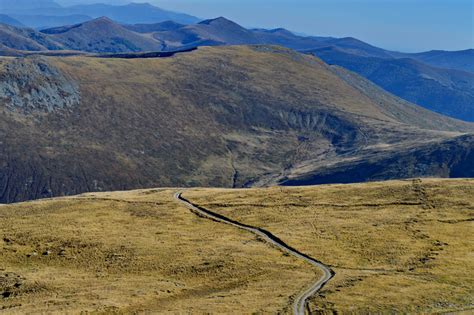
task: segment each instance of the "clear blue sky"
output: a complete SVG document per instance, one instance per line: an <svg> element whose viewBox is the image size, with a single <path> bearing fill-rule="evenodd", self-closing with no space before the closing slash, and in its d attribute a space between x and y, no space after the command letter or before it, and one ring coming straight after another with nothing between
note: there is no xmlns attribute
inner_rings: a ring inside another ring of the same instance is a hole
<svg viewBox="0 0 474 315"><path fill-rule="evenodd" d="M342 37L352 36L383 48L411 52L435 49L456 50L474 48L474 0L134 0L136 2L149 2L166 9L180 11L204 18L224 16L248 27L262 27L269 28L284 27L297 32L313 35ZM63 0L63 1L124 3L132 0Z"/></svg>

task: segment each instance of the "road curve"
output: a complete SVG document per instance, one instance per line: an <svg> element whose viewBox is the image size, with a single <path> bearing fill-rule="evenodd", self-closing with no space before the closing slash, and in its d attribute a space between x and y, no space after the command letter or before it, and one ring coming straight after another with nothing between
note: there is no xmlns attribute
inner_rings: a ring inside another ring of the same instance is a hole
<svg viewBox="0 0 474 315"><path fill-rule="evenodd" d="M180 202L186 205L191 211L200 216L219 222L231 225L238 228L248 231L262 238L267 242L277 247L283 251L305 261L318 268L323 272L323 276L320 278L307 289L296 297L293 306L293 311L295 315L304 315L306 314L305 310L308 298L315 294L317 292L336 274L327 266L313 258L300 252L284 243L284 242L269 232L263 229L243 224L211 211L203 208L192 203L183 197L181 192L177 192L174 197Z"/></svg>

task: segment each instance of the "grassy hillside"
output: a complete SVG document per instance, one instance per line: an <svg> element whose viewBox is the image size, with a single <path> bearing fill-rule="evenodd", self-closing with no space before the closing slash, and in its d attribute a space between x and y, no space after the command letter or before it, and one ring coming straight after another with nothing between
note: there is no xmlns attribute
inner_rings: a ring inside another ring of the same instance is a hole
<svg viewBox="0 0 474 315"><path fill-rule="evenodd" d="M0 48L3 50L19 50L32 51L55 50L63 49L62 45L56 42L50 38L46 35L36 31L32 29L22 28L4 24L0 24Z"/></svg>
<svg viewBox="0 0 474 315"><path fill-rule="evenodd" d="M89 52L131 52L154 51L160 50L161 46L160 42L129 30L107 18L104 17L71 26L67 26L43 30L42 33L49 35L49 38L61 44L68 49Z"/></svg>
<svg viewBox="0 0 474 315"><path fill-rule="evenodd" d="M474 180L446 180L426 179L352 185L336 185L312 187L278 188L241 190L194 190L185 192L184 196L196 204L240 222L270 230L288 244L328 264L337 274L321 292L312 298L310 309L327 313L440 313L452 311L472 310L473 280L470 274L474 265L471 255L473 249L472 226L474 206Z"/></svg>
<svg viewBox="0 0 474 315"><path fill-rule="evenodd" d="M3 249L0 253L0 308L7 312L77 313L81 311L134 313L147 311L201 313L212 310L218 313L287 312L292 297L319 272L291 257L286 256L244 232L197 217L173 199L173 190L147 190L121 193L106 193L0 207L0 245Z"/></svg>
<svg viewBox="0 0 474 315"><path fill-rule="evenodd" d="M340 78L339 74L316 58L281 48L260 46L205 48L168 58L126 59L79 57L50 57L2 60L0 92L1 99L0 133L3 139L0 148L0 202L7 202L91 191L114 190L161 186L221 186L228 187L250 185L268 177L284 178L290 173L311 173L329 162L356 161L393 152L405 152L428 143L434 145L473 130L473 125L442 117L414 106L395 103L382 91L362 91ZM446 170L434 167L421 175L447 176ZM462 154L458 159L468 168L474 164ZM402 172L393 171L389 178L402 176ZM415 156L409 163L419 165Z"/></svg>
<svg viewBox="0 0 474 315"><path fill-rule="evenodd" d="M148 189L128 192L97 193L10 205L0 207L0 308L6 313L77 313L81 311L112 313L156 312L185 313L290 313L294 296L303 291L321 274L311 266L285 254L247 232L196 216L173 198L176 189ZM321 292L311 299L310 309L328 312L351 313L373 313L406 312L429 313L469 309L472 303L473 285L470 272L474 266L470 254L474 247L471 233L474 189L474 180L436 180L432 179L351 185L236 190L222 189L189 189L183 194L193 202L242 222L265 228L295 248L328 264L336 271L336 275Z"/></svg>

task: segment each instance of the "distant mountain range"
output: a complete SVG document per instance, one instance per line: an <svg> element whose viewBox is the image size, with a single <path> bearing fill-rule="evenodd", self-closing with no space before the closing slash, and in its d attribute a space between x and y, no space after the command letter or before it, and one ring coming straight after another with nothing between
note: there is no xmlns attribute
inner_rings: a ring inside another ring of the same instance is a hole
<svg viewBox="0 0 474 315"><path fill-rule="evenodd" d="M17 27L24 27L24 25L22 23L15 19L7 15L1 14L0 15L0 22L1 24L5 24Z"/></svg>
<svg viewBox="0 0 474 315"><path fill-rule="evenodd" d="M329 64L341 66L365 77L390 92L406 100L442 114L468 121L474 121L474 71L474 50L451 52L434 51L415 54L411 54L388 51L368 44L354 38L309 37L299 36L285 29L248 29L222 17L203 21L193 24L183 23L183 19L152 23L118 23L107 17L102 17L69 25L45 29L39 32L32 29L21 28L21 22L4 15L0 17L6 23L17 27L0 25L0 48L8 55L15 54L14 50L40 51L49 50L69 50L93 53L116 53L154 51L171 51L203 46L244 45L279 45L317 56ZM73 20L81 21L99 13L116 17L120 20L136 21L134 15L141 16L142 20L158 21L162 18L171 17L159 9L146 4L123 6L93 5L78 6L67 9L60 7L42 8L49 13L59 11L66 13L79 13L84 15L57 16L51 21L58 23ZM37 17L37 24L44 24L45 20ZM198 19L184 19L184 23ZM147 14L139 13L147 10ZM30 20L36 16L30 16Z"/></svg>
<svg viewBox="0 0 474 315"><path fill-rule="evenodd" d="M190 15L164 10L155 6L145 3L132 3L125 5L91 4L87 5L78 5L67 7L63 7L51 0L0 0L0 13L9 15L29 27L39 29L79 23L104 16L124 24L147 23L155 23L170 20L185 24L197 23L200 19Z"/></svg>
<svg viewBox="0 0 474 315"><path fill-rule="evenodd" d="M4 24L0 24L0 47L2 50L13 51L39 51L58 50L65 49L63 45L62 45L46 34L41 33L29 28L19 28Z"/></svg>
<svg viewBox="0 0 474 315"><path fill-rule="evenodd" d="M400 58L412 58L430 65L443 68L448 68L472 72L474 73L474 49L466 49L468 50L456 51L449 51L435 50L426 52L409 54L403 53L392 52L392 56Z"/></svg>
<svg viewBox="0 0 474 315"><path fill-rule="evenodd" d="M110 53L123 52L157 51L162 49L160 42L131 31L105 17L103 17L77 25L53 28L41 31L45 34L68 49L90 52L112 52Z"/></svg>
<svg viewBox="0 0 474 315"><path fill-rule="evenodd" d="M16 12L23 11L40 10L50 8L58 8L62 7L53 0L0 0L0 10L7 12Z"/></svg>
<svg viewBox="0 0 474 315"><path fill-rule="evenodd" d="M404 99L422 106L426 108L452 117L469 121L474 121L474 73L464 71L433 67L411 58L402 58L398 59L392 58L368 57L355 54L334 46L309 51L331 65L338 65L362 75L386 90Z"/></svg>

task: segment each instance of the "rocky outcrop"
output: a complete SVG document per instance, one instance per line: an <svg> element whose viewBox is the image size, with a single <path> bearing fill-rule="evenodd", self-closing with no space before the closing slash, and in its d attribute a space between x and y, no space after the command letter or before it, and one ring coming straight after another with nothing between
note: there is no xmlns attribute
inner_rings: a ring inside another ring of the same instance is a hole
<svg viewBox="0 0 474 315"><path fill-rule="evenodd" d="M80 94L78 86L73 80L67 77L58 69L50 64L46 58L34 57L32 58L21 58L5 61L0 77L0 106L4 106L8 109L12 111L24 113L39 112L52 112L58 110L71 108L80 104Z"/></svg>

